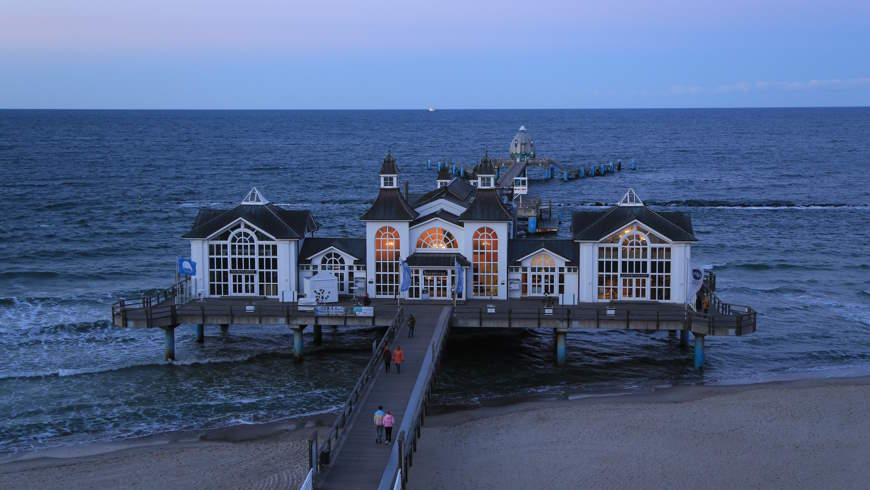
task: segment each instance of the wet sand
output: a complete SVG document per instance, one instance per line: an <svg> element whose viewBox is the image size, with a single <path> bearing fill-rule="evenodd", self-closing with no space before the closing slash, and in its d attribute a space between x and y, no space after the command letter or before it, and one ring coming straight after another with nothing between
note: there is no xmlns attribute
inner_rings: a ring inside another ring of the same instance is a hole
<svg viewBox="0 0 870 490"><path fill-rule="evenodd" d="M531 402L453 412L427 418L409 480L410 489L609 488L865 488L870 475L870 377L785 382L742 386L673 388L649 394ZM307 440L316 424L321 433L330 422L329 414L312 418L214 430L171 433L130 441L63 448L39 452L0 464L0 488L54 489L119 488L153 489L192 488L298 488L307 471Z"/></svg>
<svg viewBox="0 0 870 490"><path fill-rule="evenodd" d="M675 388L653 394L523 404L452 413L428 419L410 475L409 489L472 489L678 488L867 488L870 475L870 378L816 380L741 386Z"/></svg>

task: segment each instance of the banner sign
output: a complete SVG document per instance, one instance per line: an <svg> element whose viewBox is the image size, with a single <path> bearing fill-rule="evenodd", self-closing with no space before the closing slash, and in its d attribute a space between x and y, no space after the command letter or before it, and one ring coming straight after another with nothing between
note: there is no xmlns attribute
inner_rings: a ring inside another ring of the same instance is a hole
<svg viewBox="0 0 870 490"><path fill-rule="evenodd" d="M182 275L192 276L196 276L196 262L190 259L185 259L182 257L178 257L177 272Z"/></svg>
<svg viewBox="0 0 870 490"><path fill-rule="evenodd" d="M702 265L691 264L689 283L687 289L687 296L686 300L688 304L695 304L696 295L700 290L703 284L704 273Z"/></svg>

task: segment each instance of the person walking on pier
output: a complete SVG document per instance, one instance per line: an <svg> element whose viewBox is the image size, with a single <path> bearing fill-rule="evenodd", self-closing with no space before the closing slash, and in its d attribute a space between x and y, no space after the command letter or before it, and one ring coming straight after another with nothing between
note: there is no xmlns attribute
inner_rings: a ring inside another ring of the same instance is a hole
<svg viewBox="0 0 870 490"><path fill-rule="evenodd" d="M393 352L392 360L396 367L397 374L400 374L400 367L404 360L404 354L399 345L398 344Z"/></svg>
<svg viewBox="0 0 870 490"><path fill-rule="evenodd" d="M391 351L390 350L389 345L386 345L382 355L383 355L383 358L385 366L385 372L388 373L390 372L391 355Z"/></svg>
<svg viewBox="0 0 870 490"><path fill-rule="evenodd" d="M390 444L392 441L392 431L394 424L395 420L390 410L387 410L385 415L383 418L383 424L385 432L385 444Z"/></svg>
<svg viewBox="0 0 870 490"><path fill-rule="evenodd" d="M414 337L414 332L416 323L416 319L414 315L412 314L411 314L408 319L408 335L409 339Z"/></svg>
<svg viewBox="0 0 870 490"><path fill-rule="evenodd" d="M378 408L374 414L374 423L376 427L376 443L379 444L382 442L384 434L384 427L383 422L385 415L385 413L382 406L378 406Z"/></svg>

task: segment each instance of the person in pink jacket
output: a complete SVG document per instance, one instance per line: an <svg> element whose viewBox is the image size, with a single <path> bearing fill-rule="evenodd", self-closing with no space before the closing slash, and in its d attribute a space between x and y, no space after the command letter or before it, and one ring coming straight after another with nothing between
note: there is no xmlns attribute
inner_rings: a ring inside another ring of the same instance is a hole
<svg viewBox="0 0 870 490"><path fill-rule="evenodd" d="M382 421L385 432L385 444L390 444L392 441L391 435L395 420L389 409L384 416Z"/></svg>

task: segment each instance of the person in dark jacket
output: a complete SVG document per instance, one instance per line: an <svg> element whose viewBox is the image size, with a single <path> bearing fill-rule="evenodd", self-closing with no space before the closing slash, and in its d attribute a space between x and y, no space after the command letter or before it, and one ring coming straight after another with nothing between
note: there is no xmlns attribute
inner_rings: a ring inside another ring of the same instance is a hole
<svg viewBox="0 0 870 490"><path fill-rule="evenodd" d="M408 337L410 338L414 337L414 332L416 323L416 319L414 315L412 313L409 317L408 322Z"/></svg>
<svg viewBox="0 0 870 490"><path fill-rule="evenodd" d="M386 345L384 350L382 356L383 354L383 359L385 367L385 372L388 373L390 372L390 366L391 362L392 354L388 345Z"/></svg>

